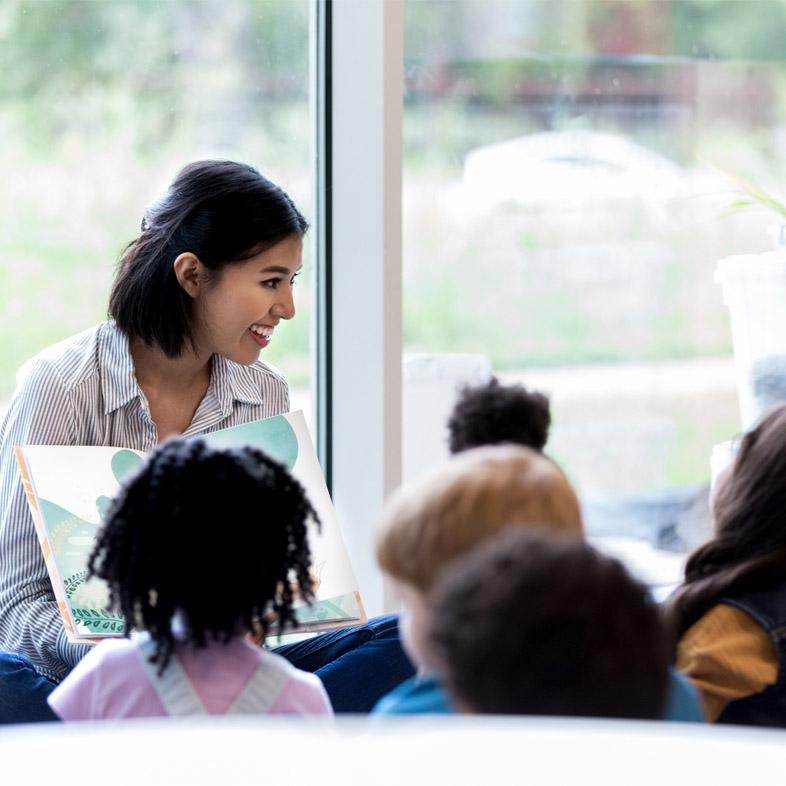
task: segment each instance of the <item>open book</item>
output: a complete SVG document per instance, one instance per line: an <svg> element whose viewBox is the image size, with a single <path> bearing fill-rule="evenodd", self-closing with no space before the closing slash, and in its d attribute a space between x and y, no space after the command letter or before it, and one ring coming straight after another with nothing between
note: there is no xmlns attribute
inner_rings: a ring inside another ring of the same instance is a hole
<svg viewBox="0 0 786 786"><path fill-rule="evenodd" d="M119 614L108 609L109 589L103 581L94 577L87 580L87 560L93 548L102 517L121 484L144 460L144 452L123 448L92 446L33 446L17 446L16 452L25 490L55 595L69 638L76 642L107 636L121 636L125 629L125 622ZM321 532L310 524L309 537L313 560L312 570L317 588L315 605L297 607L298 626L286 632L305 632L331 629L365 622L366 618L356 581L310 436L301 411L297 411L198 436L216 449L250 445L261 449L284 465L303 486L322 523Z"/></svg>

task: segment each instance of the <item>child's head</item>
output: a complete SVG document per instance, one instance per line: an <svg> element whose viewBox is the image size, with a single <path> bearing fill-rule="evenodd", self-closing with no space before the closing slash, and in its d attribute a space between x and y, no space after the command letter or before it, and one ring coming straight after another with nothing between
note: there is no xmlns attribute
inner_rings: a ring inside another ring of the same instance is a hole
<svg viewBox="0 0 786 786"><path fill-rule="evenodd" d="M713 512L716 532L720 535L732 536L737 542L738 548L759 553L786 545L786 529L783 525L783 513L786 508L786 404L780 404L769 410L754 428L742 437L731 471L724 478L713 497Z"/></svg>
<svg viewBox="0 0 786 786"><path fill-rule="evenodd" d="M668 604L679 632L684 631L715 603L724 593L734 590L765 588L786 575L786 530L783 519L786 508L786 404L779 404L768 411L753 429L743 436L732 467L719 480L712 499L715 535L691 554L685 568L685 582Z"/></svg>
<svg viewBox="0 0 786 786"><path fill-rule="evenodd" d="M600 554L584 542L531 531L509 530L449 567L433 591L429 643L432 658L456 704L469 712L656 719L662 717L667 687L670 646L657 608L644 586L635 581L618 561Z"/></svg>
<svg viewBox="0 0 786 786"><path fill-rule="evenodd" d="M503 443L515 443L541 452L546 444L551 419L548 397L536 391L529 391L521 385L500 385L495 377L487 383L479 386L465 387L460 393L448 422L450 452L454 454L470 448Z"/></svg>
<svg viewBox="0 0 786 786"><path fill-rule="evenodd" d="M203 440L170 440L152 453L139 472L125 483L110 507L89 563L90 570L109 584L112 602L123 613L130 627L147 630L157 644L156 660L165 667L174 643L173 619L176 614L183 629L183 640L200 647L215 639L225 641L244 630L267 626L264 615L274 611L281 627L292 621L295 592L307 600L312 596L311 558L307 535L308 521L319 521L300 484L282 466L255 448L211 449Z"/></svg>
<svg viewBox="0 0 786 786"><path fill-rule="evenodd" d="M416 665L427 668L429 664L421 634L428 606L428 594L438 576L448 563L474 549L478 544L511 525L525 527L540 526L578 538L583 536L579 503L567 478L555 463L531 449L510 445L471 449L462 453L426 477L399 490L386 505L381 517L377 541L377 558L382 569L397 582L403 601L402 632L407 650Z"/></svg>

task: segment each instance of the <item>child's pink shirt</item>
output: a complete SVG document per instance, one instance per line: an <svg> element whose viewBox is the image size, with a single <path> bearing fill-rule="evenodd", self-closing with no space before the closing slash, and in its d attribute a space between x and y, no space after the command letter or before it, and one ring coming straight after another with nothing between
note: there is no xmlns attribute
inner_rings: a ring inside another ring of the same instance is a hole
<svg viewBox="0 0 786 786"><path fill-rule="evenodd" d="M267 710L267 714L332 715L332 708L321 681L314 675L297 669L280 656L264 650L240 638L234 638L226 644L212 643L204 649L181 646L176 648L176 656L207 712L212 715L225 714L259 666L276 671L286 670L284 686ZM144 655L132 639L107 639L94 647L50 695L48 701L55 713L63 720L146 717L164 717L168 714L151 682L150 674L142 661Z"/></svg>

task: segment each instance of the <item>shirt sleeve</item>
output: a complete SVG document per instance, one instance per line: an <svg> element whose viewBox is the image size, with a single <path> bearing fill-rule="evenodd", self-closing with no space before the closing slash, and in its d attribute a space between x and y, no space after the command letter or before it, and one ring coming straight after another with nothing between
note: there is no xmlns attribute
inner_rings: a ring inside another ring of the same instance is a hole
<svg viewBox="0 0 786 786"><path fill-rule="evenodd" d="M769 635L752 617L736 607L721 604L714 607L686 631L678 645L677 666L693 683L699 691L708 721L715 721L730 701L757 694L776 683L778 670L777 655Z"/></svg>
<svg viewBox="0 0 786 786"><path fill-rule="evenodd" d="M43 675L60 680L89 650L89 645L76 645L68 640L56 602L22 484L14 453L16 445L37 444L74 444L72 406L66 388L55 369L47 362L40 360L32 365L19 385L0 428L0 649L26 655Z"/></svg>

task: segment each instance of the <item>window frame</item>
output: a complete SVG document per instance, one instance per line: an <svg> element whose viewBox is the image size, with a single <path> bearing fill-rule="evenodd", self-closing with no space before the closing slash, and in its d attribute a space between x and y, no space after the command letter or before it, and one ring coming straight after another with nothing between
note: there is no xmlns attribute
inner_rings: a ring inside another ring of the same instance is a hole
<svg viewBox="0 0 786 786"><path fill-rule="evenodd" d="M313 62L312 77L315 198L317 222L313 240L316 263L316 321L314 393L317 404L318 444L321 460L368 615L380 614L391 603L374 557L374 525L386 497L400 485L402 457L402 296L401 235L403 100L403 0L315 0L312 8Z"/></svg>

